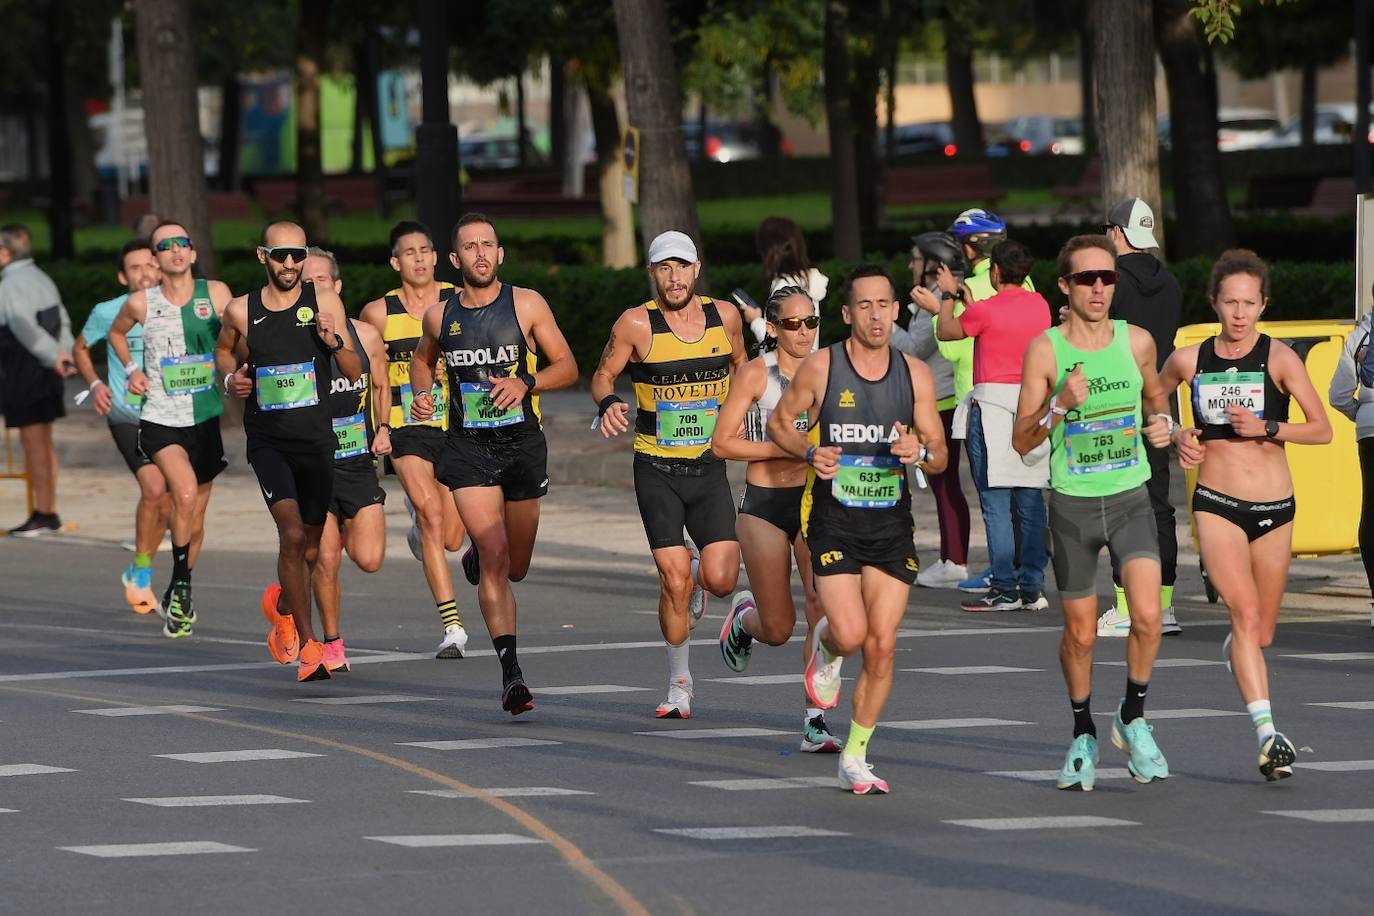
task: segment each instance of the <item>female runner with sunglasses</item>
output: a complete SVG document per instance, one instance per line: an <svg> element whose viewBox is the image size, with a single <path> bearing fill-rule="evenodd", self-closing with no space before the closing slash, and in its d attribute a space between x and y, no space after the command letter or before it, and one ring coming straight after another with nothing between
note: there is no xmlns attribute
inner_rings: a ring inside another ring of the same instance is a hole
<svg viewBox="0 0 1374 916"><path fill-rule="evenodd" d="M819 322L814 303L805 288L789 285L774 290L764 309L768 332L761 346L763 353L740 370L733 381L716 426L711 448L718 457L749 462L736 528L751 589L737 592L720 634L720 649L727 665L736 672L747 668L754 639L776 647L786 643L795 629L796 612L790 589L793 556L804 585L807 638L803 645L803 668L809 659L812 629L823 617L813 579L808 548L801 534L801 506L807 467L770 441L766 433L769 416L804 358L811 353ZM807 707L803 725L802 752L839 753L843 742L828 731L821 708ZM799 428L805 429L805 416L797 420Z"/></svg>
<svg viewBox="0 0 1374 916"><path fill-rule="evenodd" d="M1290 347L1259 332L1256 326L1269 300L1268 265L1250 250L1230 250L1221 254L1212 271L1208 294L1221 326L1216 337L1176 351L1165 364L1161 378L1167 391L1187 380L1191 388L1195 428L1173 431L1182 466L1199 468L1192 508L1203 565L1229 610L1232 626L1222 649L1257 732L1259 770L1270 782L1293 775L1294 747L1274 726L1263 649L1273 642L1290 560L1295 503L1284 443L1323 445L1332 439L1331 425L1302 361ZM1296 398L1306 420L1288 422L1290 399Z"/></svg>

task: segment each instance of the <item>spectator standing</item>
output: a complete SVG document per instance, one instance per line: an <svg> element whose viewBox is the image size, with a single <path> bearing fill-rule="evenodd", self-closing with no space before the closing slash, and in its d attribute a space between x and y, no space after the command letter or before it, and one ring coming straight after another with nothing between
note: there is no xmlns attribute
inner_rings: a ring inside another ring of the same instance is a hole
<svg viewBox="0 0 1374 916"><path fill-rule="evenodd" d="M31 236L23 225L10 224L0 227L0 399L8 428L18 428L35 509L26 521L8 531L11 536L31 537L61 530L56 503L58 459L53 443L52 423L65 415L62 380L77 372L71 354L73 346L70 319L54 283L33 261Z"/></svg>
<svg viewBox="0 0 1374 916"><path fill-rule="evenodd" d="M1371 332L1374 328L1374 311L1361 317L1347 337L1330 385L1328 400L1333 408L1355 422L1358 453L1363 487L1363 494L1357 540L1370 589L1374 594L1374 388L1363 384L1360 379L1360 368L1367 359L1374 359L1368 350L1372 343ZM1370 627L1374 629L1374 611L1371 611Z"/></svg>
<svg viewBox="0 0 1374 916"><path fill-rule="evenodd" d="M816 304L818 316L828 288L828 278L810 262L802 230L795 221L782 217L767 217L760 225L756 234L756 247L762 266L763 285L768 295L785 286L795 286L806 290ZM767 322L760 307L744 307L744 318L756 342L761 344L767 336ZM819 348L820 333L813 337L813 351Z"/></svg>

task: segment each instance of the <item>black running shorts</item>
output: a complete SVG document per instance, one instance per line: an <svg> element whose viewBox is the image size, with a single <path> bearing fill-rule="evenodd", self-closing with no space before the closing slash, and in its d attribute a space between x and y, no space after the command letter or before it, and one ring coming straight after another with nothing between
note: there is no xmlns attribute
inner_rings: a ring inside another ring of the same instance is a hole
<svg viewBox="0 0 1374 916"><path fill-rule="evenodd" d="M131 473L137 474L140 469L151 464L150 459L141 453L138 448L139 426L135 423L109 422L108 427L119 452Z"/></svg>
<svg viewBox="0 0 1374 916"><path fill-rule="evenodd" d="M779 488L746 483L738 514L757 517L781 530L792 543L801 529L801 504L805 486Z"/></svg>
<svg viewBox="0 0 1374 916"><path fill-rule="evenodd" d="M386 491L381 487L374 462L370 455L360 455L334 464L333 494L328 510L341 522L352 518L370 505L384 506Z"/></svg>
<svg viewBox="0 0 1374 916"><path fill-rule="evenodd" d="M333 499L334 477L333 446L313 451L287 451L274 446L249 440L247 451L248 460L256 475L266 503L270 507L280 501L289 499L297 502L303 524L316 526L323 525Z"/></svg>
<svg viewBox="0 0 1374 916"><path fill-rule="evenodd" d="M813 521L809 529L807 540L813 572L818 576L843 574L860 575L863 566L873 567L909 585L915 581L919 566L912 536L869 539L827 530Z"/></svg>
<svg viewBox="0 0 1374 916"><path fill-rule="evenodd" d="M639 509L651 550L684 545L684 527L698 548L720 541L736 541L735 512L724 462L717 460L675 463L671 460L653 459L636 455L633 464L635 489Z"/></svg>
<svg viewBox="0 0 1374 916"><path fill-rule="evenodd" d="M152 460L158 451L170 446L179 446L184 449L196 474L198 484L205 484L215 479L227 466L221 434L219 416L195 425L184 427L171 427L142 420L139 425L138 444L140 453Z"/></svg>
<svg viewBox="0 0 1374 916"><path fill-rule="evenodd" d="M408 456L417 456L429 462L434 468L437 476L447 435L445 431L436 427L420 426L393 428L391 435L392 452L389 456L393 459Z"/></svg>
<svg viewBox="0 0 1374 916"><path fill-rule="evenodd" d="M499 441L486 441L467 435L449 435L444 450L439 481L451 490L478 487L501 487L506 502L543 498L547 494L549 481L547 466L547 444L543 431L535 430L516 437Z"/></svg>

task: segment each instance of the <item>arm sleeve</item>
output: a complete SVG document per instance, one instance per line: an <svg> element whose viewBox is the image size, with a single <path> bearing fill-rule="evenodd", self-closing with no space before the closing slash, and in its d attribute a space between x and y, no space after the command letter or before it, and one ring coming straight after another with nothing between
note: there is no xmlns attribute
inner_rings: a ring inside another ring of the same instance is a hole
<svg viewBox="0 0 1374 916"><path fill-rule="evenodd" d="M1358 384L1355 357L1356 352L1369 333L1369 325L1362 321L1347 337L1333 375L1328 394L1328 402L1332 408L1354 421L1359 407L1356 395Z"/></svg>

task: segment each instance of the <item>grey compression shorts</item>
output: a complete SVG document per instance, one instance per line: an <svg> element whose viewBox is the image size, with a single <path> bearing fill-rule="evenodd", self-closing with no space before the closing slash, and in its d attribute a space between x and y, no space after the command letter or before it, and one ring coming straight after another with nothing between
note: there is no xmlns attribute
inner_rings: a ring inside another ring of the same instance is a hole
<svg viewBox="0 0 1374 916"><path fill-rule="evenodd" d="M1122 568L1133 559L1145 557L1159 563L1159 552L1155 518L1146 487L1142 484L1128 491L1105 497L1074 497L1055 492L1050 494L1048 523L1051 537L1053 567L1061 598L1070 600L1094 595L1098 560L1102 549L1106 546Z"/></svg>

